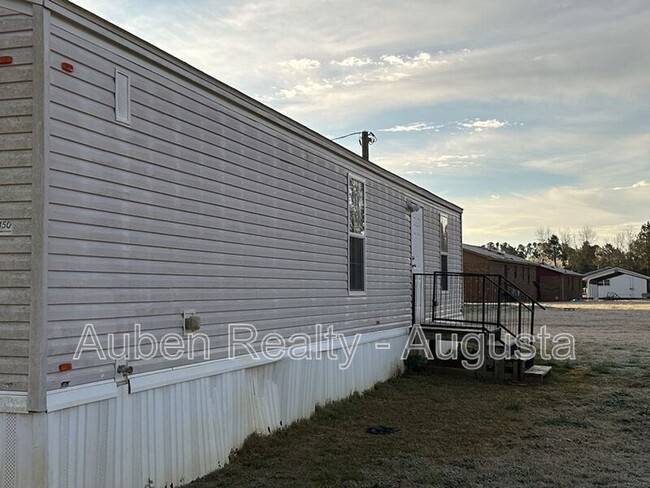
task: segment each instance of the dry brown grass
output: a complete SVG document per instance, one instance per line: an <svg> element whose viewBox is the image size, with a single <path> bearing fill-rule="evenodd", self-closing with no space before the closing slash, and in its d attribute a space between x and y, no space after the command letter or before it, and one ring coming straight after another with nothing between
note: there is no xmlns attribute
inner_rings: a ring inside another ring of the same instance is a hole
<svg viewBox="0 0 650 488"><path fill-rule="evenodd" d="M542 387L484 383L471 378L425 374L404 376L379 385L369 392L318 409L312 418L295 424L271 436L252 436L228 466L191 485L195 488L232 487L312 487L329 486L396 487L441 486L527 487L650 486L650 304L611 303L587 304L555 304L538 316L538 325L547 325L551 333L570 332L577 338L578 354L576 361L555 363L551 378ZM365 427L379 424L400 427L399 432L386 436L366 435Z"/></svg>

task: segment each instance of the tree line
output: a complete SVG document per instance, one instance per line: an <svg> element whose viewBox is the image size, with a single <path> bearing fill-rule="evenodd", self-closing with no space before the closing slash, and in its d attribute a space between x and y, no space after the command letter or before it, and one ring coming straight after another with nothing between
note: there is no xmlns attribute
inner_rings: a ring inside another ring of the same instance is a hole
<svg viewBox="0 0 650 488"><path fill-rule="evenodd" d="M548 228L541 228L537 230L537 241L526 244L511 245L506 242L489 242L483 247L515 255L535 262L557 266L572 270L579 273L585 273L609 266L618 266L650 276L650 221L642 225L639 233L632 227L627 228L602 245L596 244L597 234L592 228L587 226L576 232L564 228L554 233Z"/></svg>

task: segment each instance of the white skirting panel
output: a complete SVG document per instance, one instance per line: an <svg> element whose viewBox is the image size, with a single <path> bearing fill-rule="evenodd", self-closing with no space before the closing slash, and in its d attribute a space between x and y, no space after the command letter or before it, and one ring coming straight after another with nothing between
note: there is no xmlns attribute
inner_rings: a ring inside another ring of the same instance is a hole
<svg viewBox="0 0 650 488"><path fill-rule="evenodd" d="M46 465L45 455L46 437L46 414L6 413L0 413L0 488L38 488L46 485L45 481Z"/></svg>
<svg viewBox="0 0 650 488"><path fill-rule="evenodd" d="M20 453L20 449L18 445L18 428L19 414L11 413L0 414L0 453L0 470L0 485L4 488L12 488L17 486L18 476L18 469L17 458Z"/></svg>
<svg viewBox="0 0 650 488"><path fill-rule="evenodd" d="M47 414L48 446L48 488L124 488L160 488L187 483L224 465L233 449L240 446L252 432L266 433L311 415L316 405L343 398L357 391L362 391L396 374L403 367L400 358L407 332L403 333L379 342L390 345L390 349L378 348L375 341L361 344L349 369L341 371L338 366L339 362L325 359L295 361L287 359L129 394L126 386L118 388L117 396L74 407L64 408Z"/></svg>

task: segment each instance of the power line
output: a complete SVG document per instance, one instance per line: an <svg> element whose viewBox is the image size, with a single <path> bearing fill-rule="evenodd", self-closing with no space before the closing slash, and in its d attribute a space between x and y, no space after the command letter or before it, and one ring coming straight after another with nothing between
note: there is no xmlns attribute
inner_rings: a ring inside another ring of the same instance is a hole
<svg viewBox="0 0 650 488"><path fill-rule="evenodd" d="M354 132L341 136L331 139L333 141L341 139L354 135L359 135L362 133L360 132Z"/></svg>
<svg viewBox="0 0 650 488"><path fill-rule="evenodd" d="M338 137L331 139L333 141L339 140L353 135L360 135L359 139L359 143L362 147L362 158L369 160L369 146L375 143L377 139L374 133L367 131L363 131L361 132L354 132Z"/></svg>

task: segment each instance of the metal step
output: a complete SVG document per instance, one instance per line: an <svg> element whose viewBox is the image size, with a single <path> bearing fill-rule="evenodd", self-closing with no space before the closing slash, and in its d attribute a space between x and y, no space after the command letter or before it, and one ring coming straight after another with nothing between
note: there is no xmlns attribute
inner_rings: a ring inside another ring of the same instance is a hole
<svg viewBox="0 0 650 488"><path fill-rule="evenodd" d="M476 327L464 327L456 325L449 326L434 324L427 324L420 326L425 336L429 339L434 339L439 336L443 340L449 340L453 334L458 340L462 340L463 337L468 334L485 334L488 338L499 337L500 335L498 331L491 331L487 332L480 328Z"/></svg>
<svg viewBox="0 0 650 488"><path fill-rule="evenodd" d="M544 377L548 375L552 368L551 366L541 365L534 365L524 371L524 377L529 379L538 381L542 384Z"/></svg>

